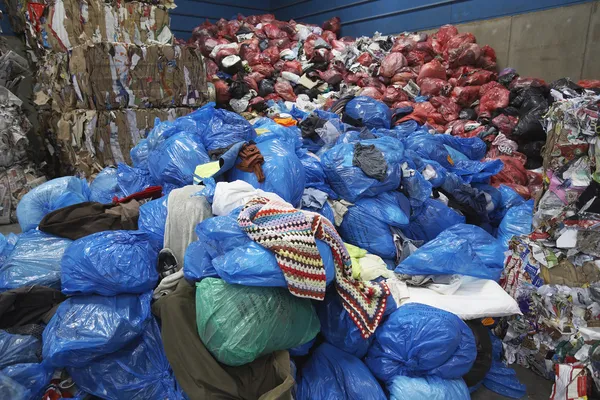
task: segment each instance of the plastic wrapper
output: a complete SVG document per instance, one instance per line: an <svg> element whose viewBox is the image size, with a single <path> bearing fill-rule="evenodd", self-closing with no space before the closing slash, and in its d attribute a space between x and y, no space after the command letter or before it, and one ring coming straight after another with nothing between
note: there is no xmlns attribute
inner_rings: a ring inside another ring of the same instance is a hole
<svg viewBox="0 0 600 400"><path fill-rule="evenodd" d="M349 399L374 400L385 400L386 396L378 382L361 360L328 344L324 343L315 350L300 372L301 377L298 384L296 399L303 400L321 399L326 400Z"/></svg>
<svg viewBox="0 0 600 400"><path fill-rule="evenodd" d="M147 325L141 336L125 347L118 351L92 361L83 367L71 368L67 370L78 387L88 393L101 398L152 399L171 399L176 400L186 398L177 385L164 351L159 328L156 322L152 319Z"/></svg>
<svg viewBox="0 0 600 400"><path fill-rule="evenodd" d="M61 259L66 249L73 242L67 239L56 237L37 230L21 234L13 250L0 268L0 292L21 287L36 285L45 286L60 289Z"/></svg>
<svg viewBox="0 0 600 400"><path fill-rule="evenodd" d="M213 217L198 224L195 231L199 240L191 243L186 252L184 266L184 275L188 280L197 281L207 277L221 277L226 283L248 286L271 287L280 287L287 288L287 283L275 256L275 254L252 240L240 227L237 221L238 210L234 210L230 215ZM331 283L335 276L333 257L330 249L324 242L317 240L317 247L321 255L325 270L327 283Z"/></svg>
<svg viewBox="0 0 600 400"><path fill-rule="evenodd" d="M111 204L114 197L120 198L125 197L118 185L117 176L117 169L109 167L107 167L100 172L92 182L90 185L90 201L99 202L105 204Z"/></svg>
<svg viewBox="0 0 600 400"><path fill-rule="evenodd" d="M120 189L124 196L128 196L141 191L155 184L154 180L147 169L131 167L125 164L119 163L117 166L117 181Z"/></svg>
<svg viewBox="0 0 600 400"><path fill-rule="evenodd" d="M2 356L0 362L0 370L12 365L24 363L36 363L40 361L37 355L41 350L41 341L34 337L29 335L22 335L10 334L3 330L0 330L0 349Z"/></svg>
<svg viewBox="0 0 600 400"><path fill-rule="evenodd" d="M150 317L150 308L151 292L139 296L128 294L109 297L95 295L70 297L60 305L44 331L43 336L43 361L55 367L82 367L88 364L93 360L121 349L141 334L145 329Z"/></svg>
<svg viewBox="0 0 600 400"><path fill-rule="evenodd" d="M121 231L117 230L101 232L84 237L73 242L64 254L61 265L61 274L62 292L67 295L96 294L107 296L128 293L142 293L154 289L158 280L157 265L158 251L161 249L154 245L149 234L131 231Z"/></svg>
<svg viewBox="0 0 600 400"><path fill-rule="evenodd" d="M409 201L402 193L391 191L382 193L373 198L364 198L357 200L353 206L348 207L348 211L345 215L339 230L341 237L347 242L364 249L383 258L393 259L396 255L396 248L390 227L402 227L408 225L409 221L410 209Z"/></svg>
<svg viewBox="0 0 600 400"><path fill-rule="evenodd" d="M395 272L410 275L422 275L437 274L448 275L457 274L471 276L486 279L498 280L503 269L503 253L505 249L502 244L480 227L466 224L457 224L443 231L434 239L423 245L407 258L396 268Z"/></svg>
<svg viewBox="0 0 600 400"><path fill-rule="evenodd" d="M161 144L157 149L152 151L149 155L149 170L154 180L163 184L167 183L175 185L179 187L192 184L193 182L193 176L196 166L209 162L210 160L200 139L196 134L186 132L182 132L171 137Z"/></svg>
<svg viewBox="0 0 600 400"><path fill-rule="evenodd" d="M439 309L421 304L413 303L402 306L394 311L375 333L375 339L365 359L366 364L375 376L389 385L397 375L422 376L436 376L446 379L455 379L460 378L470 370L476 358L477 350L473 334L469 327L456 315Z"/></svg>
<svg viewBox="0 0 600 400"><path fill-rule="evenodd" d="M41 398L51 380L54 369L45 365L45 363L20 363L5 368L0 371L0 397L4 399L19 400L37 400ZM16 393L22 390L21 394Z"/></svg>
<svg viewBox="0 0 600 400"><path fill-rule="evenodd" d="M407 60L402 53L391 53L382 60L379 72L380 75L387 78L391 78L393 76L403 68L407 65Z"/></svg>
<svg viewBox="0 0 600 400"><path fill-rule="evenodd" d="M305 185L306 178L303 166L295 151L295 144L276 135L265 135L263 134L254 141L264 159L262 166L262 170L265 177L264 182L258 182L256 175L252 172L245 172L234 167L227 173L228 181L241 180L250 183L253 187L277 194L286 201L296 206L300 204Z"/></svg>
<svg viewBox="0 0 600 400"><path fill-rule="evenodd" d="M72 176L67 176L51 180L36 187L24 195L17 206L17 215L22 231L25 232L36 228L45 215L53 211L67 206L84 202L89 200L90 192L88 185L86 181Z"/></svg>
<svg viewBox="0 0 600 400"><path fill-rule="evenodd" d="M387 191L396 189L400 186L401 174L400 164L402 160L404 148L401 142L393 138L383 137L384 138L364 140L358 142L362 145L367 146L373 145L382 152L387 164L385 178L381 181L367 176L360 167L352 165L355 149L355 143L346 143L338 144L323 154L321 162L330 185L339 196L353 203L361 197L371 197Z"/></svg>
<svg viewBox="0 0 600 400"><path fill-rule="evenodd" d="M156 242L158 245L163 246L165 229L168 207L167 209L168 196L164 196L162 197L148 202L139 207L139 212L138 225L139 231L148 233L152 236L152 240Z"/></svg>
<svg viewBox="0 0 600 400"><path fill-rule="evenodd" d="M391 400L413 399L426 398L432 400L471 400L469 390L463 379L444 379L436 376L416 377L403 376L399 375L394 378L389 388Z"/></svg>
<svg viewBox="0 0 600 400"><path fill-rule="evenodd" d="M207 278L197 283L196 298L196 306L198 333L204 344L217 360L227 365L237 366L246 364L261 356L275 351L299 346L313 339L320 330L319 321L310 300L293 297L286 288L249 287L236 285L230 285L219 279Z"/></svg>

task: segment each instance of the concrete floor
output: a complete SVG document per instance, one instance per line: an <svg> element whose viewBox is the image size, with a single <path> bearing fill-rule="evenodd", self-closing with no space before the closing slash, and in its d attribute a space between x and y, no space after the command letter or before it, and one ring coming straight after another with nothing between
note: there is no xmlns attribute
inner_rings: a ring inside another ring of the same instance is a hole
<svg viewBox="0 0 600 400"><path fill-rule="evenodd" d="M9 225L0 225L0 234L6 235L10 233L14 233L16 234L21 233L21 230L19 224L13 224Z"/></svg>
<svg viewBox="0 0 600 400"><path fill-rule="evenodd" d="M527 395L521 399L541 400L545 400L549 399L551 393L553 382L545 379L526 368L517 365L513 365L512 368L517 372L517 376L521 383L526 385ZM484 386L476 392L472 394L471 398L474 400L505 400L508 398L487 390Z"/></svg>

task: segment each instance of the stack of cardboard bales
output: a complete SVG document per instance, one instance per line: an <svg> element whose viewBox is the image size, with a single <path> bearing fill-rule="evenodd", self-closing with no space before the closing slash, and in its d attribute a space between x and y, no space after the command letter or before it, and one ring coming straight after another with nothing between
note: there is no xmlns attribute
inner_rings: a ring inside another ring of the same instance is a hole
<svg viewBox="0 0 600 400"><path fill-rule="evenodd" d="M10 10L20 10L23 20L13 20L13 25L22 26L28 44L38 61L37 83L34 92L34 101L42 111L42 122L53 137L61 160L63 173L79 173L88 177L105 166L130 161L129 150L154 127L155 118L168 119L184 115L206 102L206 82L202 57L197 49L175 44L170 28L168 10L175 5L167 0L154 4L139 2L105 2L101 0L33 0L45 3L26 2L12 5Z"/></svg>

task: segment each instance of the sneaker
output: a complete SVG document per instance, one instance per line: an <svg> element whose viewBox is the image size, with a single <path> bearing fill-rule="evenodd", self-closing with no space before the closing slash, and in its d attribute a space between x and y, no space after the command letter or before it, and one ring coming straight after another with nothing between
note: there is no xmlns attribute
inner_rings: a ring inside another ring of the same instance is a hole
<svg viewBox="0 0 600 400"><path fill-rule="evenodd" d="M179 270L178 263L176 258L170 249L164 248L159 252L157 270L159 274L161 279L173 274Z"/></svg>

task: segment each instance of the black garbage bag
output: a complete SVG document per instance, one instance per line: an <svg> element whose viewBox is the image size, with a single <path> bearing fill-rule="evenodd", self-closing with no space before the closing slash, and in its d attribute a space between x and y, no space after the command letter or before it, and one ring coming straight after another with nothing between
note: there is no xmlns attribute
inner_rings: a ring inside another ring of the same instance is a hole
<svg viewBox="0 0 600 400"><path fill-rule="evenodd" d="M326 124L327 120L322 118L315 114L311 114L300 123L299 125L301 132L302 137L305 138L311 139L315 141L319 141L320 137L316 131L316 129L322 128Z"/></svg>
<svg viewBox="0 0 600 400"><path fill-rule="evenodd" d="M543 163L542 150L545 144L545 141L533 141L535 142L522 143L517 150L527 156L527 161L525 165L525 169L536 169L540 167Z"/></svg>
<svg viewBox="0 0 600 400"><path fill-rule="evenodd" d="M462 110L461 110L459 114L459 119L465 120L469 120L473 121L477 119L477 114L474 109L466 108Z"/></svg>
<svg viewBox="0 0 600 400"><path fill-rule="evenodd" d="M515 72L511 72L506 74L505 74L498 77L498 82L502 84L503 86L508 87L513 80L519 76L519 74Z"/></svg>
<svg viewBox="0 0 600 400"><path fill-rule="evenodd" d="M260 81L259 86L259 96L264 98L265 97L274 92L274 83L272 80L268 79L264 79Z"/></svg>
<svg viewBox="0 0 600 400"><path fill-rule="evenodd" d="M469 321L465 321L467 325L471 330L475 338L477 350L477 355L474 363L469 372L463 376L463 378L468 387L472 387L482 382L492 366L492 345L488 329L478 320L471 320Z"/></svg>
<svg viewBox="0 0 600 400"><path fill-rule="evenodd" d="M233 99L240 99L246 95L248 92L249 94L250 89L249 85L240 78L237 80L232 82L229 88L229 92Z"/></svg>
<svg viewBox="0 0 600 400"><path fill-rule="evenodd" d="M511 92L511 100L510 104L515 107L519 108L519 120L512 134L513 138L521 143L545 140L546 134L541 124L541 119L548 109L549 105L548 95L550 90L546 87L531 87L515 90Z"/></svg>
<svg viewBox="0 0 600 400"><path fill-rule="evenodd" d="M565 98L572 98L581 96L585 91L585 89L575 83L568 78L562 78L553 82L549 85L550 89L553 89L560 92Z"/></svg>

